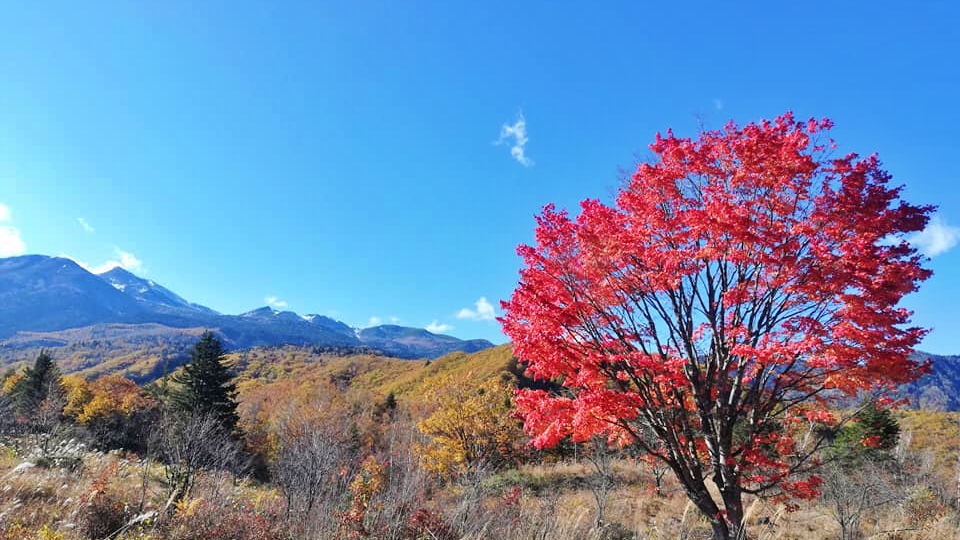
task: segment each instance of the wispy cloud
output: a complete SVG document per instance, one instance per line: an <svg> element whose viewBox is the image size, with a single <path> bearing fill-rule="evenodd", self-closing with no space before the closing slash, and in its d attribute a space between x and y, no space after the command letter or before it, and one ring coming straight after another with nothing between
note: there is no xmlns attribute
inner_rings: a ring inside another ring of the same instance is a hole
<svg viewBox="0 0 960 540"><path fill-rule="evenodd" d="M371 316L368 321L366 327L371 327L378 326L382 324L382 320L380 317L376 316Z"/></svg>
<svg viewBox="0 0 960 540"><path fill-rule="evenodd" d="M717 111L721 111L724 107L724 103L722 99L718 98L714 98L712 101L714 106Z"/></svg>
<svg viewBox="0 0 960 540"><path fill-rule="evenodd" d="M512 143L510 151L512 157L518 162L526 167L534 165L534 161L526 155L525 149L528 139L525 119L521 111L519 112L516 121L512 124L502 124L499 138L495 144L500 145Z"/></svg>
<svg viewBox="0 0 960 540"><path fill-rule="evenodd" d="M26 252L26 246L21 237L20 230L12 225L0 225L0 257L8 257L21 255ZM0 224L12 222L12 213L10 209L7 205L0 203Z"/></svg>
<svg viewBox="0 0 960 540"><path fill-rule="evenodd" d="M279 309L288 307L288 303L286 301L282 300L275 296L268 296L264 298L265 303L270 307L275 309Z"/></svg>
<svg viewBox="0 0 960 540"><path fill-rule="evenodd" d="M390 323L395 324L399 323L400 322L400 318L396 316L390 316L389 319Z"/></svg>
<svg viewBox="0 0 960 540"><path fill-rule="evenodd" d="M140 274L146 272L143 262L133 254L118 248L114 248L114 258L97 265L88 264L76 258L64 254L64 257L72 259L79 265L94 274L100 274L119 267L134 273Z"/></svg>
<svg viewBox="0 0 960 540"><path fill-rule="evenodd" d="M495 310L485 297L482 297L475 302L475 309L464 308L459 311L456 316L458 319L462 319L480 321L490 321L495 320L496 316Z"/></svg>
<svg viewBox="0 0 960 540"><path fill-rule="evenodd" d="M436 320L427 325L425 329L430 332L436 334L441 334L449 331L455 328L451 325L440 323Z"/></svg>
<svg viewBox="0 0 960 540"><path fill-rule="evenodd" d="M956 246L960 240L960 228L948 225L939 215L934 215L930 220L926 228L922 231L909 236L908 241L921 252L929 257L934 257L946 252Z"/></svg>
<svg viewBox="0 0 960 540"><path fill-rule="evenodd" d="M77 221L85 232L91 234L95 232L95 228L83 217L78 217Z"/></svg>

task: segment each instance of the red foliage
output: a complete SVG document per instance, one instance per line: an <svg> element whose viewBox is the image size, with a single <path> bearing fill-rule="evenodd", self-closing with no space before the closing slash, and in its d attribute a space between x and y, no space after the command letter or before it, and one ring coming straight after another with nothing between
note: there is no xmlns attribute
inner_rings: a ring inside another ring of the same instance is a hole
<svg viewBox="0 0 960 540"><path fill-rule="evenodd" d="M409 540L433 539L440 540L456 540L459 536L440 513L429 509L421 508L411 515L402 533L402 539Z"/></svg>
<svg viewBox="0 0 960 540"><path fill-rule="evenodd" d="M525 264L501 322L532 377L560 381L570 392L560 396L540 390L519 391L515 402L536 447L550 447L567 437L580 442L600 434L617 444L639 444L667 461L686 485L701 484L708 470L723 477L723 485L806 498L815 494L815 482L799 485L787 479L810 461L792 436L803 422L831 422L821 398L826 389L849 394L912 381L925 370L907 357L926 330L908 326L911 313L896 304L930 274L904 237L924 227L933 208L904 203L875 155L829 158L836 145L824 135L833 125L828 119L797 122L789 112L775 120L703 133L695 140L658 134L651 148L658 160L640 165L612 206L586 199L576 220L549 204L537 219L536 245L517 248ZM641 424L653 429L658 443L649 445L641 435Z"/></svg>

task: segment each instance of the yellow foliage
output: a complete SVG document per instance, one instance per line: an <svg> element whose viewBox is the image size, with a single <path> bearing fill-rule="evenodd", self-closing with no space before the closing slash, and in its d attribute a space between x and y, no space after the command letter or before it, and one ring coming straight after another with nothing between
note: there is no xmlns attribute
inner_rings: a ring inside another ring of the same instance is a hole
<svg viewBox="0 0 960 540"><path fill-rule="evenodd" d="M367 508L372 498L383 490L385 483L385 471L383 466L374 456L368 456L362 463L359 471L349 485L349 489L354 496L355 504L360 504L363 508Z"/></svg>
<svg viewBox="0 0 960 540"><path fill-rule="evenodd" d="M2 388L0 391L4 395L10 396L14 389L26 376L24 371L20 370L4 380Z"/></svg>
<svg viewBox="0 0 960 540"><path fill-rule="evenodd" d="M186 499L181 499L175 503L175 511L178 516L182 518L194 515L203 502L203 498L197 497L198 498Z"/></svg>
<svg viewBox="0 0 960 540"><path fill-rule="evenodd" d="M57 532L48 525L44 525L39 529L32 533L29 529L20 524L16 524L0 529L0 540L64 540L65 536L61 533Z"/></svg>
<svg viewBox="0 0 960 540"><path fill-rule="evenodd" d="M75 419L83 425L97 418L104 417L117 413L128 416L138 411L148 408L152 402L134 382L118 375L108 375L99 378L89 384L83 397L88 397L83 404L75 414ZM71 405L68 388L68 408ZM78 386L77 392L79 395L82 391Z"/></svg>
<svg viewBox="0 0 960 540"><path fill-rule="evenodd" d="M37 533L35 536L36 540L64 540L64 535L51 529L48 525L44 525Z"/></svg>
<svg viewBox="0 0 960 540"><path fill-rule="evenodd" d="M80 416L84 408L90 401L93 397L88 381L83 377L76 375L67 375L61 378L61 383L66 395L66 404L64 407L64 414L69 417L75 420Z"/></svg>
<svg viewBox="0 0 960 540"><path fill-rule="evenodd" d="M30 531L21 524L17 523L7 526L0 530L0 540L22 540L26 538L30 538Z"/></svg>
<svg viewBox="0 0 960 540"><path fill-rule="evenodd" d="M471 372L461 373L442 373L428 380L430 390L425 399L435 407L435 412L418 423L418 430L431 438L430 443L421 447L425 468L446 477L454 476L477 466L488 465L496 466L501 461L508 459L523 436L518 422L511 418L513 385L506 376L478 382Z"/></svg>

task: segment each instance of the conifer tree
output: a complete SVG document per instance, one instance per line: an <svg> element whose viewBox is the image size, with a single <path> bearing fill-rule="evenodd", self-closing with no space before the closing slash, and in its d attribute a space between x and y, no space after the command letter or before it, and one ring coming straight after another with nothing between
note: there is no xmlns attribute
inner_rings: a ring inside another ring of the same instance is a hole
<svg viewBox="0 0 960 540"><path fill-rule="evenodd" d="M868 397L862 403L852 422L841 429L837 435L832 452L845 465L856 466L865 461L883 461L891 457L891 452L898 443L900 430L899 422L889 409L881 406L875 398Z"/></svg>
<svg viewBox="0 0 960 540"><path fill-rule="evenodd" d="M12 393L15 404L19 413L25 415L31 414L39 408L42 402L60 391L60 371L50 354L43 349L38 356L32 368L27 367L24 378L18 382Z"/></svg>
<svg viewBox="0 0 960 540"><path fill-rule="evenodd" d="M207 331L202 335L200 340L191 351L191 361L183 367L182 371L171 378L179 387L170 390L170 401L174 408L184 412L201 415L211 415L217 418L224 429L229 432L236 432L238 421L236 395L236 386L231 382L233 377L224 362L225 352L221 343L212 332Z"/></svg>

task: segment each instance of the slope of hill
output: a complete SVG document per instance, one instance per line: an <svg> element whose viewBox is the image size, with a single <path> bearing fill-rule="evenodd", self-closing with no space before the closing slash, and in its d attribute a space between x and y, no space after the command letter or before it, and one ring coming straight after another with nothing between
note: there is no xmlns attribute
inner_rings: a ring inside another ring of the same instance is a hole
<svg viewBox="0 0 960 540"><path fill-rule="evenodd" d="M331 318L318 315L301 316L295 313L264 307L239 315L223 315L209 308L190 302L154 281L141 278L119 267L99 275L92 274L69 259L32 255L0 259L0 363L24 359L40 347L63 348L68 356L115 358L135 354L129 343L158 338L171 356L182 353L182 335L196 335L200 329L216 330L232 349L284 345L312 346L360 351L374 350L402 358L434 358L457 350L474 351L493 346L486 340L461 340L454 337L434 334L422 329L387 326L359 331ZM93 332L116 347L116 351L86 351L84 337ZM122 334L111 339L110 332L122 327ZM141 338L136 338L139 325L143 325ZM158 332L158 326L167 328Z"/></svg>
<svg viewBox="0 0 960 540"><path fill-rule="evenodd" d="M136 324L117 324L98 325L55 332L21 332L10 338L0 341L0 366L13 367L33 360L42 348L51 351L61 370L66 373L76 373L91 377L103 374L118 373L140 383L148 382L174 369L189 360L188 352L204 330L199 328L174 328L152 323Z"/></svg>
<svg viewBox="0 0 960 540"><path fill-rule="evenodd" d="M237 374L237 382L241 401L252 396L289 395L292 386L307 392L314 392L326 385L332 385L342 390L350 389L382 396L392 393L399 398L416 399L429 389L431 377L442 374L460 374L478 382L505 374L516 379L515 363L512 354L512 345L506 344L474 353L455 352L432 361L414 362L370 354L340 356L297 347L259 348L230 354L229 359Z"/></svg>
<svg viewBox="0 0 960 540"><path fill-rule="evenodd" d="M944 356L918 352L914 355L919 359L929 359L931 364L931 372L917 381L905 386L901 391L902 395L909 398L911 406L927 410L950 411L960 411L960 356Z"/></svg>

